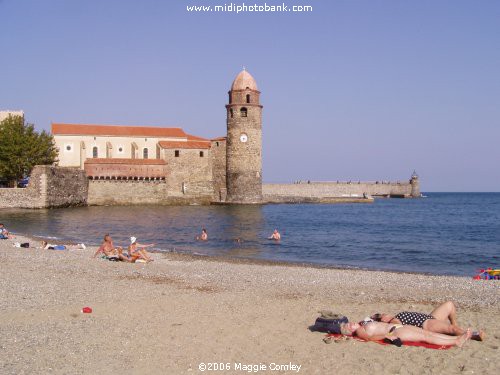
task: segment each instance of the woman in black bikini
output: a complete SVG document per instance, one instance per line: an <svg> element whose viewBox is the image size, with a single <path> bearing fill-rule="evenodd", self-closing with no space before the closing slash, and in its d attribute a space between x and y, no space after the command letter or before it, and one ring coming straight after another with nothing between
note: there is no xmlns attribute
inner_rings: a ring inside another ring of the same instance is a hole
<svg viewBox="0 0 500 375"><path fill-rule="evenodd" d="M463 335L466 331L457 325L457 316L455 304L451 301L447 301L436 308L429 314L414 312L404 311L394 315L379 313L370 316L373 320L386 323L399 324L410 326L414 326L430 332L440 333L449 335L458 336ZM483 341L485 336L484 332L481 330L472 332L472 340Z"/></svg>

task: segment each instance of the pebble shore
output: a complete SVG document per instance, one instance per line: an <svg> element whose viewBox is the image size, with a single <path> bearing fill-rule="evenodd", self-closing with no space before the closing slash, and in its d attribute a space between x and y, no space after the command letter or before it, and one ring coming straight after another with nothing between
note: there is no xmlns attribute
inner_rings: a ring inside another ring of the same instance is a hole
<svg viewBox="0 0 500 375"><path fill-rule="evenodd" d="M155 261L147 264L131 264L92 259L95 249L60 251L14 248L13 241L37 243L19 236L14 240L0 241L0 261L2 265L0 280L0 373L5 374L53 373L58 374L166 374L200 373L200 363L230 363L232 368L222 373L242 373L233 364L297 363L301 365L301 374L397 373L494 373L500 356L500 330L498 317L500 310L500 281L475 281L470 278L356 270L327 269L291 265L215 260L176 254L153 254ZM359 320L372 313L408 310L428 312L444 300L453 300L459 308L460 325L484 328L488 336L485 342L469 342L464 348L441 351L418 348L398 348L350 341L340 344L325 345L322 334L307 330L323 308L347 315L352 320ZM92 314L81 314L83 306L92 306ZM268 369L259 373L273 373Z"/></svg>

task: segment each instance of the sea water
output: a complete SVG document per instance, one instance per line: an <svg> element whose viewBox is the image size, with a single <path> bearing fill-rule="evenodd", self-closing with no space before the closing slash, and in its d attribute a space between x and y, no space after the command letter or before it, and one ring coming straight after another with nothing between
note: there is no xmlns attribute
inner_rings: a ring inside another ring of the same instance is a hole
<svg viewBox="0 0 500 375"><path fill-rule="evenodd" d="M100 244L104 233L110 233L116 245L128 247L130 236L136 236L140 243L156 243L154 249L204 255L310 264L327 266L414 272L447 275L472 275L480 268L500 266L500 193L428 193L425 199L378 199L372 204L289 204L254 206L161 206L89 207L43 210L0 210L0 219L10 231L93 245ZM206 243L194 240L202 228L207 228L209 239ZM283 238L279 243L267 239L277 227Z"/></svg>

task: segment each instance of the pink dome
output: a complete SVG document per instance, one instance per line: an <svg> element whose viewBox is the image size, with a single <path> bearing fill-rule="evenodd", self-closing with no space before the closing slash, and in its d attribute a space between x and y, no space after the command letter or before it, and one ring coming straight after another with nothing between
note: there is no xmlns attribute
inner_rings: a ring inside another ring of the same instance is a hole
<svg viewBox="0 0 500 375"><path fill-rule="evenodd" d="M258 90L257 85L255 80L250 73L248 73L244 68L236 77L233 82L231 88L231 90L244 90L248 88L254 90Z"/></svg>

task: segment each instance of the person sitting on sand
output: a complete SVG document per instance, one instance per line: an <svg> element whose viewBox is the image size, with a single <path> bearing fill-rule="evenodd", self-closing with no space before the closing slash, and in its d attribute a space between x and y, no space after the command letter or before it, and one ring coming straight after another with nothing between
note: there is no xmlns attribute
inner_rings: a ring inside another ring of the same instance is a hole
<svg viewBox="0 0 500 375"><path fill-rule="evenodd" d="M472 334L470 329L467 329L465 333L459 336L451 336L424 330L420 328L413 326L372 321L367 322L357 323L351 322L341 324L341 333L344 335L352 335L354 334L362 339L369 341L388 340L396 345L400 346L402 341L413 341L439 345L449 345L462 347L467 340L469 340Z"/></svg>
<svg viewBox="0 0 500 375"><path fill-rule="evenodd" d="M273 234L267 239L278 241L280 241L281 237L281 236L277 229L274 229Z"/></svg>
<svg viewBox="0 0 500 375"><path fill-rule="evenodd" d="M42 241L41 244L41 248L45 250L60 250L79 249L86 249L86 247L83 243L75 245L56 245L47 243L47 241Z"/></svg>
<svg viewBox="0 0 500 375"><path fill-rule="evenodd" d="M421 328L427 331L456 336L464 335L465 330L457 325L456 305L451 301L447 301L436 308L429 314L404 311L394 315L382 313L378 313L371 316L371 319L387 323L409 325ZM471 339L481 341L485 338L485 334L482 330L473 332Z"/></svg>
<svg viewBox="0 0 500 375"><path fill-rule="evenodd" d="M207 231L205 228L202 228L202 230L201 235L196 237L196 240L201 241L206 241L208 240L208 236Z"/></svg>
<svg viewBox="0 0 500 375"><path fill-rule="evenodd" d="M0 239L7 239L11 238L9 231L5 228L3 223L0 223Z"/></svg>
<svg viewBox="0 0 500 375"><path fill-rule="evenodd" d="M143 259L147 262L149 262L153 261L149 254L145 249L146 248L154 246L156 244L141 244L137 242L137 238L132 236L130 239L131 243L128 247L128 254L131 259L135 259L134 261L138 259Z"/></svg>
<svg viewBox="0 0 500 375"><path fill-rule="evenodd" d="M104 240L100 247L97 250L93 256L94 259L98 254L102 254L102 258L109 260L129 262L133 262L136 260L130 259L122 254L123 249L120 247L115 247L112 239L109 234L104 235Z"/></svg>

